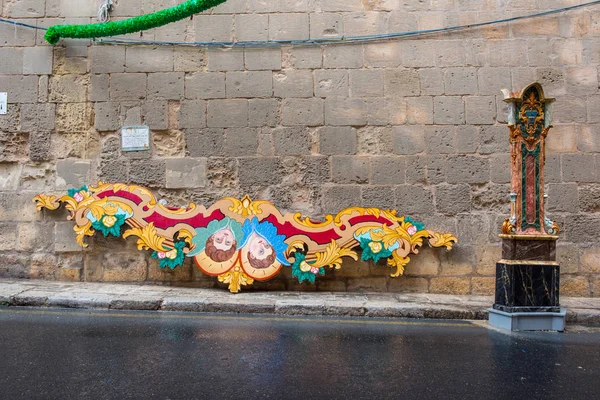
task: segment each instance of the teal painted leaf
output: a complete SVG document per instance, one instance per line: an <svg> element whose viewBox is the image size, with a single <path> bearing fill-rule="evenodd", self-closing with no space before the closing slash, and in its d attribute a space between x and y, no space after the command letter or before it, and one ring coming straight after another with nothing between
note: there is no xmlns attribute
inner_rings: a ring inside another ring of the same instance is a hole
<svg viewBox="0 0 600 400"><path fill-rule="evenodd" d="M185 241L179 241L174 244L174 248L168 252L160 252L154 251L151 256L151 257L159 260L159 268L168 268L172 270L182 265L185 257L183 250L185 246Z"/></svg>
<svg viewBox="0 0 600 400"><path fill-rule="evenodd" d="M300 265L305 259L305 255L299 252L295 252L295 260L292 266L292 275L296 277L300 283L307 281L312 282L310 283L315 283L317 274L310 271L305 272L300 269ZM317 275L325 275L325 271L324 267L320 267ZM307 262L311 265L314 264L314 260L313 262Z"/></svg>
<svg viewBox="0 0 600 400"><path fill-rule="evenodd" d="M92 227L96 230L101 231L105 237L111 235L118 237L120 236L120 230L127 216L123 214L116 214L113 216L105 214L100 218L92 223Z"/></svg>
<svg viewBox="0 0 600 400"><path fill-rule="evenodd" d="M372 241L368 238L364 237L360 239L360 247L363 249L361 259L364 261L372 260L376 263L381 259L390 257L393 252L386 248L382 241ZM377 249L381 249L378 251L373 251Z"/></svg>

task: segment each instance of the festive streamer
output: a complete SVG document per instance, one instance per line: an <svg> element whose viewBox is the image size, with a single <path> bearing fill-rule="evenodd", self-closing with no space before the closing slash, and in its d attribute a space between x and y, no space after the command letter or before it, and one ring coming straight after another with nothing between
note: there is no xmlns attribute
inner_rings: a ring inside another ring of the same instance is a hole
<svg viewBox="0 0 600 400"><path fill-rule="evenodd" d="M182 4L150 14L134 17L126 20L113 22L82 25L57 25L49 27L45 35L45 39L51 44L56 44L60 38L93 38L127 34L154 28L178 21L204 11L225 2L227 0L190 0Z"/></svg>

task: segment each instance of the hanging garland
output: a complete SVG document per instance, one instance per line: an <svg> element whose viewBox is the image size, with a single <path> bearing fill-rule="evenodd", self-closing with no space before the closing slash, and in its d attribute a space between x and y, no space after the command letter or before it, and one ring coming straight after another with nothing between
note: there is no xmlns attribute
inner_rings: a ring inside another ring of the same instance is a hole
<svg viewBox="0 0 600 400"><path fill-rule="evenodd" d="M81 25L57 25L49 27L45 35L45 40L52 44L56 44L60 38L93 38L127 34L150 29L165 25L169 23L175 22L201 12L225 2L227 0L190 0L182 4L150 14L134 17L126 20L104 23L100 23Z"/></svg>

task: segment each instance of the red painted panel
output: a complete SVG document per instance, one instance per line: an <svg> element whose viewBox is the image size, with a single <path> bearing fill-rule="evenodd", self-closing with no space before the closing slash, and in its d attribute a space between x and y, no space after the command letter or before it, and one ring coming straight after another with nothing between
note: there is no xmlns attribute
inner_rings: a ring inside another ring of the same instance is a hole
<svg viewBox="0 0 600 400"><path fill-rule="evenodd" d="M536 180L535 167L536 161L534 155L527 155L526 158L526 220L530 223L534 223L536 219L536 190L535 186Z"/></svg>
<svg viewBox="0 0 600 400"><path fill-rule="evenodd" d="M95 194L98 198L102 198L111 196L120 197L131 201L138 205L142 202L142 199L138 196L133 193L126 191L124 191L120 190L115 193L113 190L109 190L99 193Z"/></svg>
<svg viewBox="0 0 600 400"><path fill-rule="evenodd" d="M184 223L196 228L202 227L206 227L210 221L215 220L220 220L224 218L224 216L220 210L215 210L211 215L207 216L201 215L203 214L198 214L192 217L184 219L177 219L166 217L156 212L155 212L144 219L147 223L153 222L155 227L161 229L166 229L180 223Z"/></svg>

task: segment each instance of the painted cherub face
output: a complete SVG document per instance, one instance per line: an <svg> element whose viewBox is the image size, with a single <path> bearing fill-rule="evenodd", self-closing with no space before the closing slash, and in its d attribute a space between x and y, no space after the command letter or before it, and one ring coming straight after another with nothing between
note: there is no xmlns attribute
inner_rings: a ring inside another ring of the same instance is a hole
<svg viewBox="0 0 600 400"><path fill-rule="evenodd" d="M248 259L251 265L256 268L266 268L273 264L275 260L275 255L274 250L270 243L259 235L254 234L249 241L248 248Z"/></svg>
<svg viewBox="0 0 600 400"><path fill-rule="evenodd" d="M231 230L227 227L216 232L208 238L205 249L206 253L213 261L222 262L230 259L236 251L237 243Z"/></svg>
<svg viewBox="0 0 600 400"><path fill-rule="evenodd" d="M213 235L212 234L213 242L214 246L218 249L223 251L227 251L234 245L235 241L233 234L229 228L225 228L218 231Z"/></svg>

